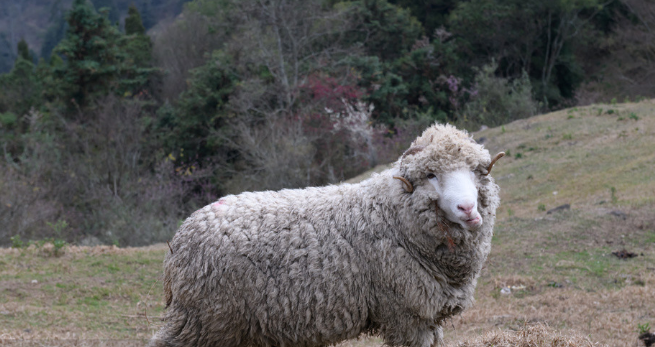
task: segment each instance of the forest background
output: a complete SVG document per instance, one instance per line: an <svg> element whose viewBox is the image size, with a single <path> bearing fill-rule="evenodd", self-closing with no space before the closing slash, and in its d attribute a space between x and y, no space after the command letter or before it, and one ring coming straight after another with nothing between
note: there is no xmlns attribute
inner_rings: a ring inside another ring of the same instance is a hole
<svg viewBox="0 0 655 347"><path fill-rule="evenodd" d="M19 245L30 240L47 239L89 245L104 243L137 246L168 240L188 213L224 195L249 190L292 188L337 183L379 164L394 161L418 133L434 121L449 122L473 131L483 126L496 126L547 111L614 99L629 100L655 96L655 5L646 0L421 0L372 0L350 1L318 0L92 0L4 0L0 9L0 216L0 245Z"/></svg>

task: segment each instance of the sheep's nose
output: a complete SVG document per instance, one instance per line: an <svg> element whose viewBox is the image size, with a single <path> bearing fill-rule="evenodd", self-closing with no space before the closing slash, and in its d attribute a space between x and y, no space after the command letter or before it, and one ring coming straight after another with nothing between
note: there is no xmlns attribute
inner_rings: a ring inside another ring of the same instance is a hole
<svg viewBox="0 0 655 347"><path fill-rule="evenodd" d="M471 213L474 207L474 204L470 203L464 203L466 204L461 204L457 205L458 210L462 211L463 212L468 215Z"/></svg>

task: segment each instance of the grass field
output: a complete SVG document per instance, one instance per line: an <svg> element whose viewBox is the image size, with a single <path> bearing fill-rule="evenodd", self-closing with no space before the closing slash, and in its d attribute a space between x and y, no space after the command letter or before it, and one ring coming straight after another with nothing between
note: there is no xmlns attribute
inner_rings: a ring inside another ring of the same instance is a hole
<svg viewBox="0 0 655 347"><path fill-rule="evenodd" d="M640 327L655 325L655 101L644 101L639 103L580 107L539 116L476 133L475 138L483 141L492 154L502 150L509 153L494 168L493 174L502 190L502 200L490 258L481 276L474 306L445 324L446 342L452 346L494 330L516 330L530 324L543 323L562 333L575 333L609 346L640 346L637 336ZM95 339L125 339L139 346L162 324L158 318L162 315L161 261L168 250L166 245L122 249L108 246L91 248L68 246L62 256L53 256L51 245L26 249L0 249L0 344L48 341L49 345L79 345ZM343 345L372 346L382 344L376 337L347 342ZM633 258L620 260L611 253L624 249L638 255ZM549 214L545 211L568 203L571 208ZM509 295L500 291L510 287Z"/></svg>

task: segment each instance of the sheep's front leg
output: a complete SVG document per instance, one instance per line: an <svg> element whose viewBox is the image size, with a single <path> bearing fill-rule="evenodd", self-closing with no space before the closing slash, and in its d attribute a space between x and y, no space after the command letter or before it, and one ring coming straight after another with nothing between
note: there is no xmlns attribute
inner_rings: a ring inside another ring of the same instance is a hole
<svg viewBox="0 0 655 347"><path fill-rule="evenodd" d="M429 322L418 318L414 315L409 313L398 313L400 310L390 310L384 313L390 313L395 312L393 317L388 316L383 320L378 320L380 334L387 345L392 346L423 347L435 347L442 346L442 331L441 327L433 322Z"/></svg>
<svg viewBox="0 0 655 347"><path fill-rule="evenodd" d="M431 347L439 347L444 345L443 338L443 330L441 326L439 324L434 331L434 339L432 344Z"/></svg>

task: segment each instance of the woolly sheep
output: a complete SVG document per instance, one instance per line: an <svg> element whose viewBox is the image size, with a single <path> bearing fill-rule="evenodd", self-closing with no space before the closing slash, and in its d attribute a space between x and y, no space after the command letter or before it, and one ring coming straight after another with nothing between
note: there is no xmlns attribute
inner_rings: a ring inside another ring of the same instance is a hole
<svg viewBox="0 0 655 347"><path fill-rule="evenodd" d="M239 347L325 346L365 334L379 334L389 346L429 347L441 343L443 320L471 305L478 275L489 253L496 208L499 204L499 188L488 174L500 154L492 161L487 150L454 126L435 124L424 132L395 164L393 168L360 183L302 189L245 193L227 196L193 213L182 225L170 244L171 251L164 260L165 324L152 338L150 346L206 346Z"/></svg>

